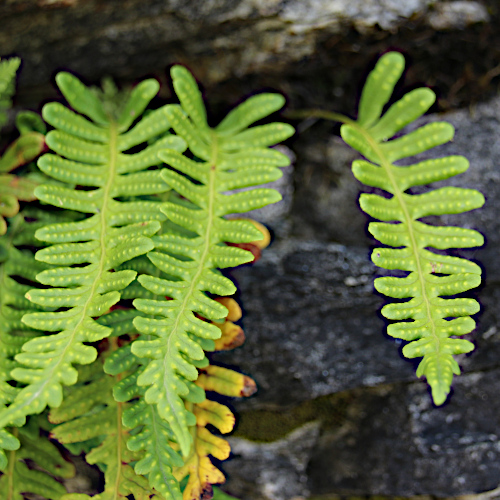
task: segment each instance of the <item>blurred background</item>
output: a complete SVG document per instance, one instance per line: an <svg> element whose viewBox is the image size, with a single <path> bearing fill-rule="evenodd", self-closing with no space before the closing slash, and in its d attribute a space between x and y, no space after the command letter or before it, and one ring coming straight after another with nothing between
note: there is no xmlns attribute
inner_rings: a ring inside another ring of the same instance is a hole
<svg viewBox="0 0 500 500"><path fill-rule="evenodd" d="M297 128L297 135L282 147L292 160L277 185L285 198L277 206L254 215L274 232L274 241L255 265L236 270L247 340L240 349L216 356L217 361L252 375L260 391L248 400L230 402L240 416L237 428L230 440L234 455L222 466L229 478L222 489L243 500L328 500L342 496L453 497L487 492L479 498L495 498L500 481L500 332L499 328L500 268L498 261L500 233L500 96L500 4L495 0L4 0L0 4L0 56L18 56L23 59L15 107L39 111L45 101L59 97L52 83L57 70L69 70L93 85L110 75L122 87L153 75L163 83L158 101L172 98L167 68L175 62L189 67L203 87L214 126L235 104L255 92L272 90L286 94L288 111L315 107L354 115L363 81L379 55L393 49L404 53L408 68L397 94L425 84L437 93L438 101L424 121L444 118L456 127L455 140L431 155L463 154L472 162L468 172L447 183L481 190L488 200L482 210L468 214L436 218L436 222L475 228L487 236L485 248L461 253L480 262L484 269L484 285L472 293L482 304L477 330L469 337L478 346L472 355L459 359L464 374L455 380L453 394L444 407L433 407L425 382L415 379L415 366L400 356L401 346L384 335L385 325L379 311L385 299L373 293L373 280L378 272L368 259L375 242L366 233L367 217L358 209L357 198L362 187L352 176L349 163L358 156L340 141L337 125L312 119L291 121Z"/></svg>

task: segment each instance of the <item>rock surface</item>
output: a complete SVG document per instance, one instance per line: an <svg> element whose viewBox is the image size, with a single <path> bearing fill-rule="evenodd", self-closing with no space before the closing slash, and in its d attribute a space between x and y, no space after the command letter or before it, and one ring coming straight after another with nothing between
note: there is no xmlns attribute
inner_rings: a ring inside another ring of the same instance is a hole
<svg viewBox="0 0 500 500"><path fill-rule="evenodd" d="M355 97L348 89L359 83L368 66L380 52L390 47L398 47L412 55L416 63L410 78L413 82L434 80L444 92L451 91L451 106L484 95L485 88L468 81L471 71L484 76L487 83L495 76L487 73L494 65L498 54L496 33L488 29L500 14L495 0L459 1L431 0L267 0L55 0L7 0L0 4L1 31L0 38L1 55L19 55L24 61L20 84L27 91L19 97L26 102L35 95L29 87L37 86L37 100L53 92L48 85L56 71L63 69L75 72L90 82L96 82L106 74L131 82L153 73L165 82L165 68L174 63L185 63L207 87L215 89L213 102L226 106L243 95L264 87L277 88L287 93L299 106L333 104L354 103ZM456 80L466 78L460 88L452 87ZM464 71L462 60L470 61L471 69Z"/></svg>

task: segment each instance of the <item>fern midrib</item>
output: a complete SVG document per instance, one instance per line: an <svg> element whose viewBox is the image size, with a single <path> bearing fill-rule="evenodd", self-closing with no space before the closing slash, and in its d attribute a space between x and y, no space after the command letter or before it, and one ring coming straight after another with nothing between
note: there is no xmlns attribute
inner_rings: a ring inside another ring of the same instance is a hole
<svg viewBox="0 0 500 500"><path fill-rule="evenodd" d="M59 359L49 372L50 376L44 377L44 381L39 390L34 393L30 399L26 400L20 405L13 402L0 418L0 428L4 427L10 423L8 416L24 407L30 406L32 402L38 398L48 384L52 381L54 373L66 360L66 352L73 344L77 333L84 320L88 316L87 312L95 296L96 290L105 271L107 234L106 227L104 227L100 234L100 246L101 252L99 264L95 274L96 278L93 283L90 290L89 296L83 308L81 316L66 344ZM109 195L115 181L117 157L116 149L117 139L117 127L114 122L110 122L109 161L109 172L108 181L104 188L103 202L100 213L101 215L101 224L105 226L107 225L109 206L108 207Z"/></svg>
<svg viewBox="0 0 500 500"><path fill-rule="evenodd" d="M216 133L212 132L212 149L209 163L210 169L208 185L208 217L207 224L204 236L204 241L203 248L199 262L199 265L195 273L182 303L180 307L168 340L168 352L171 352L171 344L179 329L179 324L182 318L188 309L188 302L197 286L200 277L205 268L205 263L211 247L211 233L213 229L214 211L214 206L216 193L215 184L216 176L217 172L216 168L218 156L218 146ZM163 376L164 388L167 394L170 392L165 384L167 377Z"/></svg>

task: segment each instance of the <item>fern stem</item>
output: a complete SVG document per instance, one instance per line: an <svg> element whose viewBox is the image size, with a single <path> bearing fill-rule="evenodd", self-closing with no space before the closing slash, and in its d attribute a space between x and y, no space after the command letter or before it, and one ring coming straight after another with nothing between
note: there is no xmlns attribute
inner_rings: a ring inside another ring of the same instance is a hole
<svg viewBox="0 0 500 500"><path fill-rule="evenodd" d="M331 121L336 121L354 126L358 125L356 121L342 114L325 110L317 109L305 109L301 110L288 111L284 113L287 118L292 119L297 119L314 118L323 119Z"/></svg>

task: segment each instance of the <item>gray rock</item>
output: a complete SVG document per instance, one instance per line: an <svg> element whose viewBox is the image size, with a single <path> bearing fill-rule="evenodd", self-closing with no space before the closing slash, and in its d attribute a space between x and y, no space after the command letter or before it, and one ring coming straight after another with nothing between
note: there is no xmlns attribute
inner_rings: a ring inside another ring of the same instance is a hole
<svg viewBox="0 0 500 500"><path fill-rule="evenodd" d="M311 422L293 431L284 439L269 443L256 443L240 438L229 438L232 454L232 458L223 466L228 476L227 484L224 489L238 498L247 499L259 498L267 500L298 500L309 495L306 470L310 458L317 441L319 430L319 422Z"/></svg>
<svg viewBox="0 0 500 500"><path fill-rule="evenodd" d="M194 70L197 77L208 86L231 79L231 85L240 86L234 94L238 97L264 85L282 88L300 100L303 93L304 82L291 82L314 70L314 82L307 82L307 93L322 95L330 101L332 96L325 88L334 81L333 88L344 88L361 71L375 54L388 46L401 44L395 40L382 47L376 44L360 57L352 55L360 54L366 36L374 36L374 43L379 37L380 29L395 35L402 30L428 32L430 22L455 28L465 23L490 21L480 2L467 2L467 8L449 8L444 0L350 0L206 0L201 3L197 0L111 0L104 2L97 0L10 0L0 4L1 31L0 38L1 55L18 55L25 61L20 84L25 88L48 83L57 70L68 69L94 82L106 74L122 79L135 80L153 72L162 76L166 67L174 63L184 63ZM317 59L319 47L336 62L339 54L349 58L350 64L330 75ZM345 47L337 54L331 51L336 38L345 40ZM235 81L248 76L259 80L258 85L243 85ZM420 34L413 43L410 38L408 49L421 47ZM311 61L314 67L304 67Z"/></svg>
<svg viewBox="0 0 500 500"><path fill-rule="evenodd" d="M441 30L463 28L474 23L485 22L489 21L490 17L486 7L479 2L463 0L457 0L446 3L440 3L435 6L435 10L430 13L428 19L429 24L436 30Z"/></svg>
<svg viewBox="0 0 500 500"><path fill-rule="evenodd" d="M338 245L286 240L275 249L265 250L263 259L251 268L245 267L235 273L243 298L244 317L243 324L247 339L242 347L232 351L215 355L215 361L236 366L256 379L259 389L258 396L239 403L237 408L289 406L308 399L361 386L370 386L389 381L414 379L412 363L402 361L398 354L398 343L384 338L384 322L376 315L383 301L373 293L374 265L369 261L367 249L349 248Z"/></svg>
<svg viewBox="0 0 500 500"><path fill-rule="evenodd" d="M406 496L428 494L447 496L492 490L498 486L498 461L500 457L500 441L497 423L498 407L497 389L500 372L497 368L490 372L470 374L460 377L455 384L456 391L450 402L443 408L434 408L425 389L421 384L400 385L393 388L383 387L361 392L348 410L349 418L342 427L323 431L309 466L310 487L313 494L375 494Z"/></svg>

